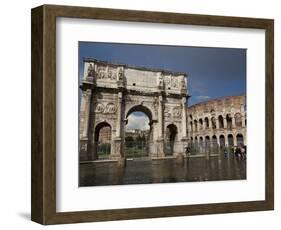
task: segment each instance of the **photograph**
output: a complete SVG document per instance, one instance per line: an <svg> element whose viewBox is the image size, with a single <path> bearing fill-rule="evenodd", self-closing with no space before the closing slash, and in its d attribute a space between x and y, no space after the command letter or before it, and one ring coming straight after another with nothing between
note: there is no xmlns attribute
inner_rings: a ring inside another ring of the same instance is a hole
<svg viewBox="0 0 281 230"><path fill-rule="evenodd" d="M247 144L246 61L247 49L218 47L202 47L150 44L134 44L79 41L78 46L79 56L77 60L79 84L76 88L79 92L79 132L77 136L79 143L78 155L79 159L79 187L92 186L142 184L188 182L198 182L232 180L246 180L247 158Z"/></svg>

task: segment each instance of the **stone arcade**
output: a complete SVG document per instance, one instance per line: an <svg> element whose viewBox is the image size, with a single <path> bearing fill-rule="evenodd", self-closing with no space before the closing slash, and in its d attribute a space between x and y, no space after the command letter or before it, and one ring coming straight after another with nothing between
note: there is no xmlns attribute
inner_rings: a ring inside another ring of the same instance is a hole
<svg viewBox="0 0 281 230"><path fill-rule="evenodd" d="M230 96L199 103L188 107L188 137L190 145L196 149L197 154L203 153L206 146L229 147L247 143L246 128L247 123L246 114L246 97L243 95L239 96Z"/></svg>
<svg viewBox="0 0 281 230"><path fill-rule="evenodd" d="M99 132L104 127L110 127L111 139L110 159L117 160L124 156L125 132L125 127L128 116L132 113L137 111L145 113L150 120L149 125L150 127L148 151L151 158L160 158L165 156L164 141L168 139L179 144L173 146L173 156L184 153L187 145L187 100L188 96L187 87L187 76L185 73L173 72L157 69L152 69L109 63L92 59L84 59L84 74L80 87L82 91L80 110L80 161L97 160L97 146L99 138Z"/></svg>

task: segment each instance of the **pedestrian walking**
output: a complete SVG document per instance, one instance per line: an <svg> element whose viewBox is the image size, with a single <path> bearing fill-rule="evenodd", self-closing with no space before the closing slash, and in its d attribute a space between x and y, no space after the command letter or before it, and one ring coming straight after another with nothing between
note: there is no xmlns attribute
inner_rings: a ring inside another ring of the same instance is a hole
<svg viewBox="0 0 281 230"><path fill-rule="evenodd" d="M246 146L241 146L241 151L242 159L246 159Z"/></svg>

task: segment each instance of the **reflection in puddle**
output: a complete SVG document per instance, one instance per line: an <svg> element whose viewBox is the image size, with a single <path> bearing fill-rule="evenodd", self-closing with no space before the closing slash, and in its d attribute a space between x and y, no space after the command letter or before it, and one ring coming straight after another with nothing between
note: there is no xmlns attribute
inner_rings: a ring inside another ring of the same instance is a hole
<svg viewBox="0 0 281 230"><path fill-rule="evenodd" d="M205 181L226 180L235 180L246 179L246 161L231 157L227 158L221 157L211 157L210 159L202 158L190 158L189 160L185 159L184 164L177 164L175 159L149 160L144 161L138 160L136 161L132 160L127 162L127 166L124 168L119 168L116 162L80 163L80 182L79 186L115 185L130 184L170 183L175 182Z"/></svg>

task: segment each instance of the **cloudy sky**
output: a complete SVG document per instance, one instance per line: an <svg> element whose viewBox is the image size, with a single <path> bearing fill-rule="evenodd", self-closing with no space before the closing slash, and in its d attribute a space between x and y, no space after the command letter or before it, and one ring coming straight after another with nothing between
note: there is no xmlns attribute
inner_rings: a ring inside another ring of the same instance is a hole
<svg viewBox="0 0 281 230"><path fill-rule="evenodd" d="M185 72L188 74L188 87L190 98L188 102L189 106L200 102L225 96L246 94L246 49L220 48L193 47L181 46L145 45L90 42L79 42L79 74L82 78L83 68L83 58L93 58L106 61L124 64L164 69L172 71ZM141 121L140 117L144 117L140 112L132 116L132 122L138 127L145 123L144 118Z"/></svg>
<svg viewBox="0 0 281 230"><path fill-rule="evenodd" d="M128 122L126 128L128 130L137 129L144 130L148 130L149 128L149 119L144 113L140 112L133 112L135 113L131 113L128 117Z"/></svg>

